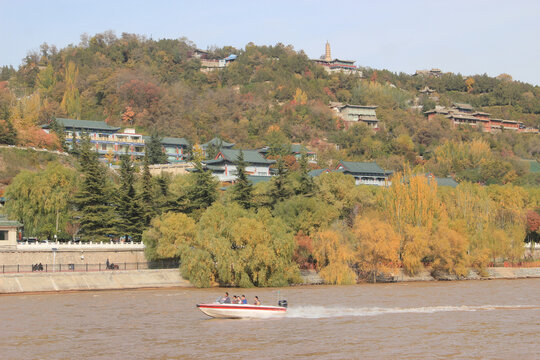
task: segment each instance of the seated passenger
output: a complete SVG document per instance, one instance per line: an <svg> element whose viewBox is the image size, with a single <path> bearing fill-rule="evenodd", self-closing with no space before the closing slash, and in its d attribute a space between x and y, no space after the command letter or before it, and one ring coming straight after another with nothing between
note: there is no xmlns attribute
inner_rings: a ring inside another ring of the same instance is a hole
<svg viewBox="0 0 540 360"><path fill-rule="evenodd" d="M225 296L222 298L220 302L223 303L227 304L231 304L231 300L229 296L228 292L225 292Z"/></svg>
<svg viewBox="0 0 540 360"><path fill-rule="evenodd" d="M246 304L248 303L246 298L245 295L242 295L241 298L241 304Z"/></svg>
<svg viewBox="0 0 540 360"><path fill-rule="evenodd" d="M235 304L239 304L239 296L238 298L235 294L233 297L232 303Z"/></svg>
<svg viewBox="0 0 540 360"><path fill-rule="evenodd" d="M260 303L258 296L255 296L254 301L254 305L261 305L261 301Z"/></svg>

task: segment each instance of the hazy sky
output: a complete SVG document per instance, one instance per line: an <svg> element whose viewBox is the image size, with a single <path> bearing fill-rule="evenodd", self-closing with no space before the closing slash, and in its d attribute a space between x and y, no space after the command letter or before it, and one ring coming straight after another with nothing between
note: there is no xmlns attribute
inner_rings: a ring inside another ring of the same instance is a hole
<svg viewBox="0 0 540 360"><path fill-rule="evenodd" d="M334 1L282 0L266 1L259 0L241 1L229 0L215 1L195 0L189 1L141 0L68 0L0 0L0 65L11 65L18 67L29 50L38 50L41 43L46 42L61 48L69 44L78 44L82 33L91 35L111 29L119 36L124 32L140 34L154 39L187 37L203 50L212 45L220 46L229 45L242 48L250 41L258 45L291 44L297 50L304 50L309 57L317 58L323 54L326 41L330 41L333 57L356 61L357 65L400 72L413 73L417 69L437 68L466 75L484 73L493 76L503 73L511 74L514 79L540 85L540 1L530 0L492 0L360 1L338 0Z"/></svg>

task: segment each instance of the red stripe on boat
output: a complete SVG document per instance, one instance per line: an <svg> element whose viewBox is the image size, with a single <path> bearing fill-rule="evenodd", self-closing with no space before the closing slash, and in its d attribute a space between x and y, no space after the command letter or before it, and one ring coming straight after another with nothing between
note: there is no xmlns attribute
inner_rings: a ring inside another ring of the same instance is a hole
<svg viewBox="0 0 540 360"><path fill-rule="evenodd" d="M233 306L213 305L209 305L197 304L196 306L200 308L220 309L239 310L257 310L278 311L286 311L286 308L272 308L261 306L245 306L239 307Z"/></svg>

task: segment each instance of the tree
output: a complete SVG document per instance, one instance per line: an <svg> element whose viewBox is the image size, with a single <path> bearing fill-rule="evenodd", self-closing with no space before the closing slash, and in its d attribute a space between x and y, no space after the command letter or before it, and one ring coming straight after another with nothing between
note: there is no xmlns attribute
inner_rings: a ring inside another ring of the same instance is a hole
<svg viewBox="0 0 540 360"><path fill-rule="evenodd" d="M313 196L316 190L316 186L314 182L313 177L309 175L308 162L307 154L303 151L299 163L300 167L299 172L299 185L296 191L297 194L301 194L305 196Z"/></svg>
<svg viewBox="0 0 540 360"><path fill-rule="evenodd" d="M272 206L283 200L287 199L292 193L289 187L288 171L285 165L283 157L279 157L277 161L277 172L276 176L272 180L272 185L269 196L270 196L272 202Z"/></svg>
<svg viewBox="0 0 540 360"><path fill-rule="evenodd" d="M17 133L10 120L7 119L5 120L0 119L0 144L15 145L17 140Z"/></svg>
<svg viewBox="0 0 540 360"><path fill-rule="evenodd" d="M242 149L240 151L236 165L237 172L236 177L235 184L232 189L233 193L233 199L241 205L245 209L250 209L253 205L253 184L247 179L246 168L247 164L244 159L244 155Z"/></svg>
<svg viewBox="0 0 540 360"><path fill-rule="evenodd" d="M356 283L356 276L348 264L353 261L353 253L352 249L343 236L342 233L335 230L322 230L315 234L313 244L313 254L317 262L317 266L319 270L319 274L325 283L341 285Z"/></svg>
<svg viewBox="0 0 540 360"><path fill-rule="evenodd" d="M161 140L156 131L152 131L149 141L146 145L146 151L148 154L149 164L167 164L167 155L163 151L162 147Z"/></svg>
<svg viewBox="0 0 540 360"><path fill-rule="evenodd" d="M117 219L114 209L114 205L105 176L106 171L102 164L99 163L96 152L91 149L91 144L87 136L83 136L80 151L79 162L83 176L78 192L75 197L75 202L79 211L80 225L80 232L87 240L104 240L111 236L117 235Z"/></svg>
<svg viewBox="0 0 540 360"><path fill-rule="evenodd" d="M142 210L142 217L144 226L149 226L151 220L153 216L156 212L154 201L153 187L152 180L152 176L149 169L149 162L148 153L145 153L143 164L143 173L141 179L141 184L142 190L141 194Z"/></svg>
<svg viewBox="0 0 540 360"><path fill-rule="evenodd" d="M294 252L295 242L291 234L285 231L282 223L272 217L267 211L257 215L242 208L237 204L233 203L226 206L220 203L215 203L204 212L194 230L194 221L184 214L167 213L153 220L151 228L144 233L143 237L151 258L179 257L181 265L180 269L183 276L197 287L208 287L216 282L223 286L251 287L256 286L283 286L298 281L298 269L292 260Z"/></svg>
<svg viewBox="0 0 540 360"><path fill-rule="evenodd" d="M79 92L77 83L78 83L79 70L73 61L69 61L66 67L65 74L65 90L64 95L62 99L61 106L64 111L67 115L75 118L80 120L81 110L80 94Z"/></svg>
<svg viewBox="0 0 540 360"><path fill-rule="evenodd" d="M202 211L212 205L217 200L217 188L218 182L213 176L211 171L205 170L200 162L195 162L195 167L197 170L193 175L195 179L194 183L186 189L187 204L184 210L189 213Z"/></svg>
<svg viewBox="0 0 540 360"><path fill-rule="evenodd" d="M398 267L399 255L398 257L400 241L399 237L393 230L391 225L380 220L363 217L356 220L353 230L353 234L355 235L354 246L357 253L359 269L371 278L374 283L379 274L388 272L392 268Z"/></svg>
<svg viewBox="0 0 540 360"><path fill-rule="evenodd" d="M125 236L126 240L130 237L136 240L140 240L144 227L144 222L143 211L141 207L140 200L135 191L134 185L135 181L135 168L129 154L123 154L121 157L120 171L121 183L118 193L117 211L119 215L119 221L118 225L119 233Z"/></svg>
<svg viewBox="0 0 540 360"><path fill-rule="evenodd" d="M55 234L60 238L66 238L67 233L65 232L67 221L71 216L71 200L76 188L76 172L72 169L64 166L57 162L50 162L44 170L37 172L23 171L18 174L7 188L4 196L10 199L6 204L6 212L11 216L22 222L25 226L25 234L32 236L45 236L51 240Z"/></svg>

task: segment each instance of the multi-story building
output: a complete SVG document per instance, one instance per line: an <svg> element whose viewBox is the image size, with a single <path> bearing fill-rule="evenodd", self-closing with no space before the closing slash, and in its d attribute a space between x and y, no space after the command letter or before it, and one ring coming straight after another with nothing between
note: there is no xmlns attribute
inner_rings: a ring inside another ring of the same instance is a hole
<svg viewBox="0 0 540 360"><path fill-rule="evenodd" d="M452 107L449 108L438 106L434 109L424 112L427 117L428 121L432 121L436 115L441 115L451 120L454 125L469 125L472 127L478 128L484 132L498 132L502 130L509 130L524 133L539 133L538 129L527 127L521 122L513 120L507 120L490 118L490 114L485 112L475 111L471 105L460 103L454 103Z"/></svg>
<svg viewBox="0 0 540 360"><path fill-rule="evenodd" d="M256 150L242 150L226 148L222 148L213 160L207 160L203 161L203 165L209 170L222 182L233 182L237 176L237 164L240 157L240 152L242 152L244 160L247 165L245 170L248 175L255 177L267 177L271 176L270 169L270 165L274 164L275 160L267 160Z"/></svg>
<svg viewBox="0 0 540 360"><path fill-rule="evenodd" d="M71 149L74 141L80 142L83 134L87 134L96 151L99 155L101 159L109 158L118 159L120 155L126 154L130 155L134 158L141 158L145 155L146 142L150 138L136 133L135 129L126 128L121 131L121 128L112 126L103 121L77 120L72 119L56 118L55 120L58 125L64 129L66 142ZM186 160L189 143L185 138L178 138L166 137L161 140L164 152L168 155L168 161L172 163ZM47 132L51 132L51 124L46 124L41 127Z"/></svg>
<svg viewBox="0 0 540 360"><path fill-rule="evenodd" d="M386 186L390 185L389 177L393 172L383 170L376 162L362 162L340 161L335 171L340 171L345 174L352 175L355 179L355 185L369 185Z"/></svg>
<svg viewBox="0 0 540 360"><path fill-rule="evenodd" d="M377 106L365 105L359 105L345 104L338 102L331 102L330 105L331 109L343 120L345 128L347 129L352 125L360 123L364 123L368 126L376 130L379 128L378 121L376 114L376 110Z"/></svg>

